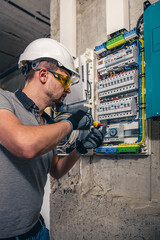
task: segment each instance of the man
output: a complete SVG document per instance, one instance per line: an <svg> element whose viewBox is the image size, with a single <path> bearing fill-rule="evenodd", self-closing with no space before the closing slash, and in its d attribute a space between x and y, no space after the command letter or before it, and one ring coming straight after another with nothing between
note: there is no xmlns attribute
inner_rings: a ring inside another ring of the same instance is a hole
<svg viewBox="0 0 160 240"><path fill-rule="evenodd" d="M69 155L59 159L55 150L56 145L70 133L73 129L87 129L92 125L93 121L91 115L80 110L67 119L55 124L44 111L46 107L53 106L57 103L61 103L69 92L71 83L76 83L79 75L75 70L72 57L65 47L53 39L42 38L34 41L28 46L20 57L19 61L19 65L26 77L26 84L23 90L18 90L14 94L0 89L0 189L1 193L0 202L0 239L20 240L23 239L49 239L49 235L40 212L43 199L44 188L49 171L51 176L57 179L61 177L71 169L80 156L80 154L85 154L89 148L94 148L102 144L103 139L105 132L105 128L101 131L94 128L83 141L77 141L76 148Z"/></svg>

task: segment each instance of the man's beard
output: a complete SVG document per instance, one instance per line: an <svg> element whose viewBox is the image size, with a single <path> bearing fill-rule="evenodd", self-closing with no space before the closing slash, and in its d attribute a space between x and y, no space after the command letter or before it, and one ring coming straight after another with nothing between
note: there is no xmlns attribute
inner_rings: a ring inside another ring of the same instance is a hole
<svg viewBox="0 0 160 240"><path fill-rule="evenodd" d="M59 99L55 100L56 105L58 102L58 104L62 104L63 106L63 102L66 97L67 94L66 93L62 94L62 95Z"/></svg>
<svg viewBox="0 0 160 240"><path fill-rule="evenodd" d="M66 96L66 94L63 94L60 98L55 101L55 103L56 111L59 112L61 108L61 107L63 104L63 102ZM62 98L63 98L63 99L62 100Z"/></svg>

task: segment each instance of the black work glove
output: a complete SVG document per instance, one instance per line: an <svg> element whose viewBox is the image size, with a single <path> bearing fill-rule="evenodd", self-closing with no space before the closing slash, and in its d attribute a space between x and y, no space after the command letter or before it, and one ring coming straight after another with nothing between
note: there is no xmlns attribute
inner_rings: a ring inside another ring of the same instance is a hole
<svg viewBox="0 0 160 240"><path fill-rule="evenodd" d="M88 130L93 123L93 120L92 115L81 110L78 111L70 116L66 121L69 121L71 123L72 129L73 130Z"/></svg>
<svg viewBox="0 0 160 240"><path fill-rule="evenodd" d="M76 149L79 154L84 154L88 152L87 148L88 149L90 149L100 147L98 146L102 145L103 139L105 135L106 131L106 125L103 125L101 129L93 128L92 128L90 133L86 136L87 137L81 140L77 140L76 143Z"/></svg>

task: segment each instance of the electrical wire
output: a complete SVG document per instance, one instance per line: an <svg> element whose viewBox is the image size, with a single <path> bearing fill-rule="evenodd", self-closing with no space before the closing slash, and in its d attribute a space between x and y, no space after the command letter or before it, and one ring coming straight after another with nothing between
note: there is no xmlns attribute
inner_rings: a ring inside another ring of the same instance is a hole
<svg viewBox="0 0 160 240"><path fill-rule="evenodd" d="M143 22L143 13L139 18L137 22L136 29L136 31L139 37L140 34L140 24L144 23Z"/></svg>
<svg viewBox="0 0 160 240"><path fill-rule="evenodd" d="M139 139L138 139L137 143L142 144L144 142L145 138L145 103L146 105L145 100L145 73L144 62L145 64L144 59L144 50L142 52L142 74L141 72L142 76L142 100L141 105L142 103L142 137ZM144 49L144 41L145 40L139 39L140 43L141 41L142 49Z"/></svg>
<svg viewBox="0 0 160 240"><path fill-rule="evenodd" d="M60 114L60 112L56 112L53 108L52 106L51 109L54 113L59 114Z"/></svg>
<svg viewBox="0 0 160 240"><path fill-rule="evenodd" d="M56 148L58 152L58 153L62 154L66 154L66 149L71 147L76 141L79 135L79 130L73 130L68 137L68 140L67 138L65 142L65 140L64 138L65 143L64 141L64 144L63 142L59 144ZM55 117L54 120L55 122L59 122L65 119L67 119L73 114L69 113L61 113Z"/></svg>

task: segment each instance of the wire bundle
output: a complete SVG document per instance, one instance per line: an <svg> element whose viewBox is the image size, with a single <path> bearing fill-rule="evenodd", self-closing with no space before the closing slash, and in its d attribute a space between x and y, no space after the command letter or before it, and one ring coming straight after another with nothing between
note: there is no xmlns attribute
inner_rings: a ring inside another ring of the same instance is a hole
<svg viewBox="0 0 160 240"><path fill-rule="evenodd" d="M74 130L66 137L67 138L63 140L56 148L59 154L66 154L66 149L71 147L76 141L79 135L79 130ZM69 113L65 112L67 113L61 113L54 118L55 123L56 122L59 122L65 119L67 119L73 114Z"/></svg>

